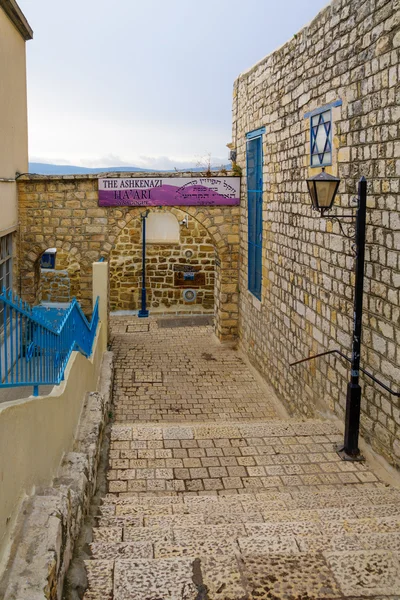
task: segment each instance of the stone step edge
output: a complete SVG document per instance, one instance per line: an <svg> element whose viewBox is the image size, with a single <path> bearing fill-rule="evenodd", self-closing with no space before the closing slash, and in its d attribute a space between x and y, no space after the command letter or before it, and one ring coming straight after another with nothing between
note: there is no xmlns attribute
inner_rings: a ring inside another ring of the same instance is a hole
<svg viewBox="0 0 400 600"><path fill-rule="evenodd" d="M371 484L367 483L354 484L354 488L349 485L344 485L332 491L306 490L308 491L292 491L288 490L283 492L246 492L238 494L212 495L214 494L191 495L190 493L186 494L176 495L165 493L165 495L139 495L132 492L132 495L122 497L115 494L109 493L102 499L102 506L115 504L119 505L134 504L145 506L183 504L191 504L194 498L198 504L201 498L203 503L228 504L234 504L243 503L247 501L267 501L269 502L291 500L295 501L308 498L329 497L333 493L337 496L346 498L367 496L369 500L373 501L374 496L378 498L378 502L382 503L382 496L392 497L400 502L400 489L393 486L389 486L381 482L375 482Z"/></svg>
<svg viewBox="0 0 400 600"><path fill-rule="evenodd" d="M226 538L209 538L205 544L206 550L202 551L202 541L199 542L199 546L194 552L196 558L212 555L215 560L225 560L225 555L221 555L221 547L226 546L227 553L233 554L238 557L251 554L249 551L243 551L241 544L247 544L253 542L263 542L266 552L258 551L253 554L269 556L278 555L306 554L315 552L312 548L314 540L321 540L321 534L304 535L296 533L280 534L261 534L242 535ZM187 543L162 539L160 535L160 540L146 541L127 541L117 540L110 542L98 540L89 544L92 555L85 561L106 560L115 560L119 558L159 560L166 558L173 558L173 553L169 556L156 556L155 553L158 549L159 544L166 544L175 550L188 548ZM349 540L352 544L352 549L355 551L383 549L377 540L371 540L369 532L357 534L358 549L354 547L354 534L338 534L329 536L329 542L344 541ZM145 551L152 556L119 556L111 558L99 558L98 555L107 551L114 552L124 548L137 549L139 553ZM386 540L389 540L391 535L397 540L397 532L384 532L376 535L384 535ZM277 543L285 544L286 541L287 545L284 550L271 549ZM322 534L323 539L322 544L328 538L327 534ZM311 543L311 549L301 550ZM212 549L212 544L216 544L216 548ZM183 554L174 556L187 556ZM398 549L393 551L399 553Z"/></svg>
<svg viewBox="0 0 400 600"><path fill-rule="evenodd" d="M220 419L209 421L165 421L165 420L157 422L133 421L114 422L111 429L124 428L157 429L172 428L215 428L224 427L228 428L247 427L260 427L273 425L276 426L285 426L290 427L295 425L308 426L310 427L322 425L332 430L332 434L340 434L340 431L334 421L319 419L306 419L291 418L287 419L268 419L252 421L235 421ZM322 435L317 433L308 435Z"/></svg>
<svg viewBox="0 0 400 600"><path fill-rule="evenodd" d="M317 518L321 517L328 518L331 513L337 513L340 518L345 513L349 514L348 518L363 518L383 516L400 516L400 504L397 502L392 504L376 504L331 506L315 507L307 508L303 506L298 508L294 507L280 506L275 507L261 505L257 506L251 505L246 511L246 506L237 507L231 506L222 507L220 511L215 507L206 508L202 510L195 506L190 511L186 512L181 511L173 512L162 511L160 506L159 508L160 512L154 511L149 512L145 509L136 511L131 514L127 512L118 514L113 513L101 512L95 515L95 519L110 518L115 517L121 519L125 517L130 518L136 517L140 518L187 517L196 517L208 519L214 517L223 517L231 508L233 514L238 518L247 515L251 521L258 522L264 522L269 520L273 517L282 514L288 515L295 514L302 516L313 515ZM373 513L375 510L377 514L365 515L359 516L360 512L359 508L362 508L361 512L365 512L364 508ZM249 517L263 517L265 521L252 519ZM135 509L139 507L127 505L127 510ZM397 510L395 512L391 511L393 507Z"/></svg>

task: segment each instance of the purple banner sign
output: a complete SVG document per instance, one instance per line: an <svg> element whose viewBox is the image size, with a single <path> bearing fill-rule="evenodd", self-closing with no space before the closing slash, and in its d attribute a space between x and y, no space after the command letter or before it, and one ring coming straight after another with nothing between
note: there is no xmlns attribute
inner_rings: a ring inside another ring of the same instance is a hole
<svg viewBox="0 0 400 600"><path fill-rule="evenodd" d="M99 178L99 206L165 206L224 205L240 205L240 177L203 177L195 178L177 177L175 178Z"/></svg>

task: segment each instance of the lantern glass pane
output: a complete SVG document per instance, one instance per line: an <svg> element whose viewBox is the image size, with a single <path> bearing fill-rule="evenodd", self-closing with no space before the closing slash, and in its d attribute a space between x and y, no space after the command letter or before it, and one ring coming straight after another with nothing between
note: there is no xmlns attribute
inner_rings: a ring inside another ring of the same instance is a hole
<svg viewBox="0 0 400 600"><path fill-rule="evenodd" d="M332 204L337 186L337 181L316 181L315 183L316 187L317 201L319 208L329 208Z"/></svg>
<svg viewBox="0 0 400 600"><path fill-rule="evenodd" d="M307 181L308 188L312 203L313 207L314 208L318 208L317 203L315 191L314 181Z"/></svg>

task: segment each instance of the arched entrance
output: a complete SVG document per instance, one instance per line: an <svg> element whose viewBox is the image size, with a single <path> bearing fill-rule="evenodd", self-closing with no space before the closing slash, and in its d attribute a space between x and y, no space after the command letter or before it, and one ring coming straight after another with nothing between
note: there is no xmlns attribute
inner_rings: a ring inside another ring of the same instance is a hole
<svg viewBox="0 0 400 600"><path fill-rule="evenodd" d="M40 301L40 257L49 248L54 247L67 253L78 267L75 272L80 284L70 291L80 302L85 313L90 314L92 309L92 263L102 258L111 263L111 307L122 301L121 309L137 308L134 291L140 288L141 263L134 255L141 254L141 228L140 215L143 209L126 206L106 207L99 205L97 176L42 177L33 175L20 177L18 185L20 206L19 293L32 305ZM184 290L194 290L196 298L191 311L215 311L216 334L222 339L235 338L238 328L239 225L240 206L198 205L177 208L172 206L151 207L151 214L166 213L172 216L166 228L176 232L178 221L179 238L155 239L148 245L149 287L152 293L150 310L173 311L176 304L188 307L193 301L190 294L183 299ZM159 231L164 237L166 221L154 223L153 232ZM171 270L170 266L175 264L185 266L182 270ZM183 249L195 251L192 256L182 253ZM196 280L196 273L204 274ZM188 222L180 224L187 216ZM198 271L191 268L198 265Z"/></svg>
<svg viewBox="0 0 400 600"><path fill-rule="evenodd" d="M168 312L173 313L214 313L214 306L216 251L214 241L203 224L183 210L154 208L147 217L146 236L146 272L147 306L154 313ZM140 213L136 212L128 224L121 230L109 255L110 273L110 307L111 311L124 310L137 310L140 306L141 279L142 273L142 246Z"/></svg>

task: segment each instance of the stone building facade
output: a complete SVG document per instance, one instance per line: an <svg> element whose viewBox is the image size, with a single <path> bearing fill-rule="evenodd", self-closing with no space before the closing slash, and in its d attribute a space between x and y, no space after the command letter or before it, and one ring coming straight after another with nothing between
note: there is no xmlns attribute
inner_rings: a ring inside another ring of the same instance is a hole
<svg viewBox="0 0 400 600"><path fill-rule="evenodd" d="M26 70L26 42L32 39L33 31L15 0L0 0L0 130L1 134L0 155L0 293L5 288L8 292L16 290L15 282L18 269L17 253L18 249L18 208L17 177L28 170L28 136ZM2 318L2 306L0 306L0 315Z"/></svg>
<svg viewBox="0 0 400 600"><path fill-rule="evenodd" d="M332 214L353 211L358 179L364 174L368 181L366 271L361 365L396 390L400 390L400 161L399 100L400 0L335 0L307 26L282 47L239 76L233 86L233 146L237 152L237 163L242 169L240 272L240 341L255 363L293 412L309 416L328 409L343 418L349 365L333 355L290 368L289 363L329 349L337 348L349 356L351 352L354 284L352 242L344 237L337 223L312 212L305 179L320 172L317 153L311 168L311 156L319 114L326 115L325 133L331 144L331 155L326 157L327 171L341 178L340 194ZM364 436L395 465L400 466L400 400L362 376L362 428ZM262 277L260 298L249 291L248 230L248 200L246 162L250 140L257 135L262 139ZM343 225L349 236L351 231Z"/></svg>
<svg viewBox="0 0 400 600"><path fill-rule="evenodd" d="M19 179L20 243L20 268L18 290L23 298L31 303L47 300L64 301L67 296L77 296L86 312L91 312L92 262L104 258L110 262L110 309L115 310L133 310L139 307L142 268L141 215L143 208L119 207L100 207L98 203L98 178L92 175L60 176L25 175ZM216 331L220 338L228 339L236 336L238 327L239 206L191 206L187 207L152 207L150 215L172 215L180 232L175 239L166 241L149 238L147 248L147 280L149 307L154 312L214 312ZM51 247L57 248L57 269L51 272L40 268L40 260L43 253ZM114 177L143 177L143 173L117 173ZM184 290L193 290L192 297L184 297ZM148 177L161 177L150 173Z"/></svg>

